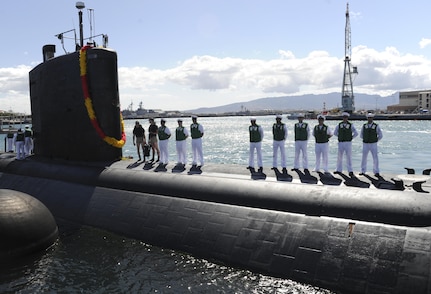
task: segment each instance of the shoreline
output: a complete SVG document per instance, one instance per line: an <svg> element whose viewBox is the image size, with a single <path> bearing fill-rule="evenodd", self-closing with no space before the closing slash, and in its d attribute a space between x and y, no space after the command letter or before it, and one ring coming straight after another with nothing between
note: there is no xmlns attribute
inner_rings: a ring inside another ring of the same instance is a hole
<svg viewBox="0 0 431 294"><path fill-rule="evenodd" d="M374 120L431 120L431 114L377 114L374 116ZM196 114L200 117L226 117L257 116L257 117L261 116L276 115L281 113L275 111L253 111L255 112L243 113L210 113ZM166 118L189 117L195 113L177 113L174 115L163 115L163 113L150 113L152 114L136 115L123 115L123 120L143 119L156 118ZM366 120L366 114L359 114L353 113L349 118L349 120ZM329 114L325 116L326 120L342 120L341 114ZM317 119L318 113L314 113L306 112L306 119ZM286 118L291 119L297 119L296 113L289 112L285 114L291 114Z"/></svg>

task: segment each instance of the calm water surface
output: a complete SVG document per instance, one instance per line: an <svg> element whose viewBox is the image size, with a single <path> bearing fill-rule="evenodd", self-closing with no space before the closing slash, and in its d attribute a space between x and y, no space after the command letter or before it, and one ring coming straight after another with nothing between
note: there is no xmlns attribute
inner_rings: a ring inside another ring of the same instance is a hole
<svg viewBox="0 0 431 294"><path fill-rule="evenodd" d="M44 253L22 262L0 267L0 293L331 293L330 291L291 281L287 279L279 279L225 266L191 256L183 253L156 247L90 227L76 227L59 220L61 235L58 243ZM382 173L405 173L404 167L412 167L418 170L430 168L431 151L429 147L431 140L431 121L379 121L384 137L379 143L379 151L380 165ZM206 163L248 165L248 117L219 117L217 118L199 118L205 129L203 145ZM257 123L264 127L265 135L263 148L264 168L269 169L272 165L272 146L271 127L275 120L273 116L257 117ZM136 156L136 151L131 138L134 120L126 120L125 125L128 140L123 150L123 156ZM289 130L289 136L286 143L289 168L293 166L293 128L294 120L283 119ZM361 157L361 143L358 137L353 143L353 164L355 172L359 170ZM335 170L337 146L335 137L330 140L330 169ZM310 169L314 166L314 144L310 140L308 149ZM170 162L176 161L174 140L170 140ZM168 119L167 125L173 131L177 124L175 119ZM334 128L337 122L328 120L327 125ZM140 120L144 127L148 129L148 120ZM358 132L363 122L354 122ZM316 121L311 120L309 125L314 126ZM189 126L187 117L183 125Z"/></svg>
<svg viewBox="0 0 431 294"><path fill-rule="evenodd" d="M295 282L287 279L279 279L217 264L182 253L149 245L133 239L129 239L90 227L71 228L69 224L60 221L59 225L62 232L59 241L45 253L21 263L6 267L0 267L0 293L159 293L317 293L332 293L330 291Z"/></svg>

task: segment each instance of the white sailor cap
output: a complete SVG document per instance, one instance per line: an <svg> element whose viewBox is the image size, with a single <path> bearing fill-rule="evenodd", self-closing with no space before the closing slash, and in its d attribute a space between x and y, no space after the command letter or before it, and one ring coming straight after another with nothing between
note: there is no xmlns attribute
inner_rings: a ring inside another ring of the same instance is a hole
<svg viewBox="0 0 431 294"><path fill-rule="evenodd" d="M342 114L343 118L344 116L348 117L351 115L347 112L343 112Z"/></svg>
<svg viewBox="0 0 431 294"><path fill-rule="evenodd" d="M276 119L282 119L282 115L278 114L277 116L276 114Z"/></svg>
<svg viewBox="0 0 431 294"><path fill-rule="evenodd" d="M369 118L373 118L374 116L374 114L372 113L367 113L366 117Z"/></svg>
<svg viewBox="0 0 431 294"><path fill-rule="evenodd" d="M305 117L303 113L300 113L296 116L299 118L304 118Z"/></svg>
<svg viewBox="0 0 431 294"><path fill-rule="evenodd" d="M183 120L180 118L177 119L178 122L182 122Z"/></svg>
<svg viewBox="0 0 431 294"><path fill-rule="evenodd" d="M251 116L250 121L256 121L256 117L252 117Z"/></svg>
<svg viewBox="0 0 431 294"><path fill-rule="evenodd" d="M317 119L321 119L325 120L325 116L324 116L320 114L317 116Z"/></svg>
<svg viewBox="0 0 431 294"><path fill-rule="evenodd" d="M160 121L162 122L166 122L167 121L163 118L162 117Z"/></svg>
<svg viewBox="0 0 431 294"><path fill-rule="evenodd" d="M196 115L192 115L191 118L193 119L197 119L197 116Z"/></svg>

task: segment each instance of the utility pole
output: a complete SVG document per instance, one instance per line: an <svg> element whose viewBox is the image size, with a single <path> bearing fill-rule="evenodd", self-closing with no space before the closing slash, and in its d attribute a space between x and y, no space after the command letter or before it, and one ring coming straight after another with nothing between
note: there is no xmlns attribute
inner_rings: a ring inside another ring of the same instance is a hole
<svg viewBox="0 0 431 294"><path fill-rule="evenodd" d="M352 68L350 64L351 56L351 33L349 15L349 4L347 3L346 15L345 36L345 49L344 70L342 90L342 107L343 111L350 113L354 112L355 109L354 104L354 99L352 78L352 74L357 74L357 67Z"/></svg>

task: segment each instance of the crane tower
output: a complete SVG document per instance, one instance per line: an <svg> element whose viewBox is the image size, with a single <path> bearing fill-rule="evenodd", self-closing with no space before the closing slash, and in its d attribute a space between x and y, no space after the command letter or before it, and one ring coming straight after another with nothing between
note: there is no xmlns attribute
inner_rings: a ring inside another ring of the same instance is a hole
<svg viewBox="0 0 431 294"><path fill-rule="evenodd" d="M357 74L357 68L355 67L352 68L350 63L351 57L351 33L349 15L349 4L347 3L346 15L345 36L345 49L344 70L342 90L342 105L343 111L350 113L354 112L355 109L354 104L354 99L352 78L352 74Z"/></svg>

